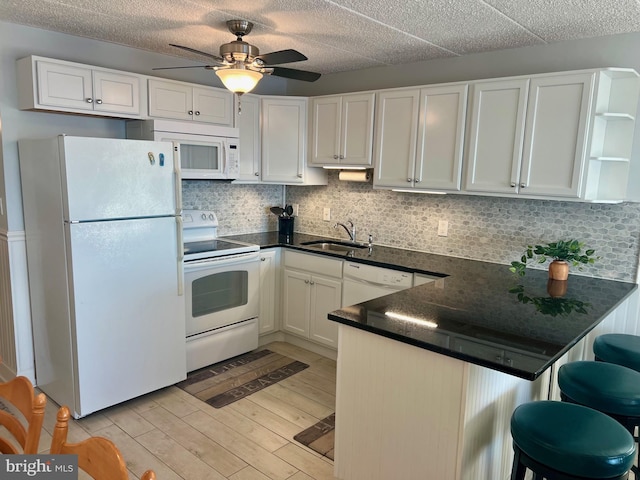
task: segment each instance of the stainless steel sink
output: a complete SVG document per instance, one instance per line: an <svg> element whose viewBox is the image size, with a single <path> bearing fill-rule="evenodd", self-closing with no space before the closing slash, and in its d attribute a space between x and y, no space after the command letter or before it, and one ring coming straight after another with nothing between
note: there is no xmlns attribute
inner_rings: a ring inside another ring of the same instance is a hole
<svg viewBox="0 0 640 480"><path fill-rule="evenodd" d="M340 253L347 253L357 249L361 249L366 248L366 245L345 242L333 241L320 240L316 241L305 242L301 243L301 245L320 250L325 251Z"/></svg>

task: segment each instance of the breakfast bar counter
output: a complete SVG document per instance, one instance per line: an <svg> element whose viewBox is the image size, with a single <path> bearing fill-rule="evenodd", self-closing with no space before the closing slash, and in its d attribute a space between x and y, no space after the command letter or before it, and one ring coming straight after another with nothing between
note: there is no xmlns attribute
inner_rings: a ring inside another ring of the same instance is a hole
<svg viewBox="0 0 640 480"><path fill-rule="evenodd" d="M507 266L445 256L374 246L372 250L361 249L345 254L325 254L367 264L439 276L440 280L331 312L328 317L339 324L334 475L341 480L433 479L470 480L488 479L507 480L513 456L509 426L510 415L520 403L542 399L559 399L556 368L569 361L593 358L590 347L596 335L614 330L627 311L637 311L638 293L636 284L571 275L566 283L549 282L546 271L528 269L524 278L513 275ZM285 247L319 253L301 244L318 237L297 234L285 241L274 232L232 237L270 247Z"/></svg>

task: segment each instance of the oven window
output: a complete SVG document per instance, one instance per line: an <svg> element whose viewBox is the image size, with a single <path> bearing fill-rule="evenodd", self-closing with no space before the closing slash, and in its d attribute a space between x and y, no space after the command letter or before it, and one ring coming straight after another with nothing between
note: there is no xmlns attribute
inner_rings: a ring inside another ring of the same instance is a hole
<svg viewBox="0 0 640 480"><path fill-rule="evenodd" d="M192 281L192 317L197 317L214 313L226 310L247 304L248 298L248 271L228 271L209 275Z"/></svg>
<svg viewBox="0 0 640 480"><path fill-rule="evenodd" d="M215 144L209 145L190 144L182 143L180 145L180 151L181 167L184 169L204 169L217 171L221 169L219 162L220 157L219 152L220 146Z"/></svg>

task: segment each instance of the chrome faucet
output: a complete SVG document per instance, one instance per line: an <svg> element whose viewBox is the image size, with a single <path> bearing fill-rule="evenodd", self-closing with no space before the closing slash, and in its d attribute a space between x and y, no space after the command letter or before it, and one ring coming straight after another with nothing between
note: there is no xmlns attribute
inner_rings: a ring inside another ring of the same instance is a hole
<svg viewBox="0 0 640 480"><path fill-rule="evenodd" d="M346 221L347 225L344 224L339 222L334 225L335 230L336 229L340 226L342 226L345 230L349 236L349 237L352 242L356 242L356 228L352 221Z"/></svg>

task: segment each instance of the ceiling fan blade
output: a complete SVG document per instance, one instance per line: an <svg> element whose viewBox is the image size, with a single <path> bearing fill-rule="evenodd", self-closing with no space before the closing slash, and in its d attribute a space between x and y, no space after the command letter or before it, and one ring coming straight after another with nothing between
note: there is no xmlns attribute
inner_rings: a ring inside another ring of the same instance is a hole
<svg viewBox="0 0 640 480"><path fill-rule="evenodd" d="M171 46L187 51L208 57L214 60L219 63L224 64L225 64L224 60L221 58L215 55L211 54L198 50L189 47L173 44L168 44Z"/></svg>
<svg viewBox="0 0 640 480"><path fill-rule="evenodd" d="M308 59L304 54L292 49L283 50L264 54L256 57L256 58L261 60L267 66L304 61Z"/></svg>
<svg viewBox="0 0 640 480"><path fill-rule="evenodd" d="M271 74L276 76L309 82L313 82L320 78L321 74L313 72L300 70L292 69L281 67L272 67L273 70Z"/></svg>
<svg viewBox="0 0 640 480"><path fill-rule="evenodd" d="M200 68L211 69L215 68L215 67L207 65L198 65L196 66L187 66L167 67L162 67L152 68L152 70L162 70L179 69Z"/></svg>

